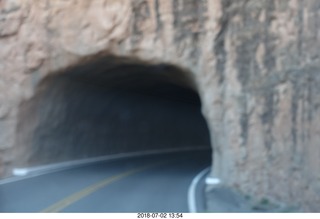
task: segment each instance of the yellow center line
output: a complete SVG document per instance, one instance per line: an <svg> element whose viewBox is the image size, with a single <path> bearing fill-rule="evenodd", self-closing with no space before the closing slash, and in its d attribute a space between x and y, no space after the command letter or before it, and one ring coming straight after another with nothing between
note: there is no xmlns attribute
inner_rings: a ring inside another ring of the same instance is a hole
<svg viewBox="0 0 320 219"><path fill-rule="evenodd" d="M162 162L138 168L107 178L97 183L87 187L86 188L67 197L61 200L41 211L43 213L47 213L52 212L50 213L58 212L62 210L72 204L87 196L100 189L115 181L119 180L128 176L147 169L167 163L168 162Z"/></svg>

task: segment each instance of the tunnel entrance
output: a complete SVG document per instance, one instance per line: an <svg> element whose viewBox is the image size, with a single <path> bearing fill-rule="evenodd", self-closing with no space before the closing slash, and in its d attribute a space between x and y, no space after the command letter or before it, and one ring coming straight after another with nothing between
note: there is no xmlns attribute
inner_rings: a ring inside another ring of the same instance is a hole
<svg viewBox="0 0 320 219"><path fill-rule="evenodd" d="M21 105L19 118L17 146L19 155L17 166L31 166L114 154L158 150L196 148L210 148L209 132L205 121L201 113L201 102L190 77L184 70L168 64L152 64L121 57L106 56L92 60L86 60L77 65L51 75L40 82L37 88L35 96Z"/></svg>

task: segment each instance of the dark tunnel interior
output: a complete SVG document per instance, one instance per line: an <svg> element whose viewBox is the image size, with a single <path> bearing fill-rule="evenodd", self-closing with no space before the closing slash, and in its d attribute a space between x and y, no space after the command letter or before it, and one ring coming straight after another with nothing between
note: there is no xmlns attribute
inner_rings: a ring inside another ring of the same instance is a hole
<svg viewBox="0 0 320 219"><path fill-rule="evenodd" d="M18 143L24 156L20 161L20 165L37 165L106 155L144 151L190 148L210 148L209 132L205 121L201 113L201 103L198 95L184 71L174 66L166 64L147 64L130 60L104 57L100 59L79 65L49 76L42 81L37 88L35 97L23 103L20 108L19 138Z"/></svg>

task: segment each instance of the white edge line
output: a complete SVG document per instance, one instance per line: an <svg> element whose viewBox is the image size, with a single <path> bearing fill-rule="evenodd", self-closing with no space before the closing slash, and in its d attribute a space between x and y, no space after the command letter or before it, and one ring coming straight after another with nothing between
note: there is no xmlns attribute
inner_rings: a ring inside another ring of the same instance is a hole
<svg viewBox="0 0 320 219"><path fill-rule="evenodd" d="M137 157L141 156L157 154L173 153L183 151L204 150L209 148L204 146L199 148L190 147L177 149L155 150L140 152L124 153L112 155L103 156L99 157L85 159L70 161L47 165L35 167L25 168L16 168L12 170L12 174L16 177L12 177L5 179L0 180L0 185L1 185L18 181L50 173L77 167L102 161L106 161L123 158Z"/></svg>
<svg viewBox="0 0 320 219"><path fill-rule="evenodd" d="M209 172L211 167L207 167L195 176L195 177L192 181L189 187L188 192L188 202L189 212L192 213L197 213L196 200L196 191L197 185L204 176Z"/></svg>

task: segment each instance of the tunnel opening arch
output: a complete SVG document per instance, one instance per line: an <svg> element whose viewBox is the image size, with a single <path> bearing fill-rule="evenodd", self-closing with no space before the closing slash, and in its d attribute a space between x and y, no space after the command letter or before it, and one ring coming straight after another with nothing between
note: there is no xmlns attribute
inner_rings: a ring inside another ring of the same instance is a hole
<svg viewBox="0 0 320 219"><path fill-rule="evenodd" d="M36 87L34 96L20 105L17 131L15 167L30 166L35 166L116 154L161 150L205 149L211 152L209 131L204 117L201 112L201 102L193 74L187 70L169 63L157 62L148 62L132 57L123 57L107 54L86 58L67 68L50 74L42 79Z"/></svg>

